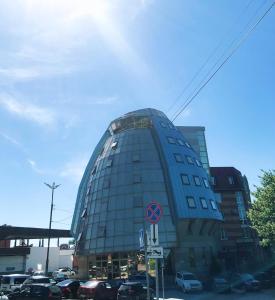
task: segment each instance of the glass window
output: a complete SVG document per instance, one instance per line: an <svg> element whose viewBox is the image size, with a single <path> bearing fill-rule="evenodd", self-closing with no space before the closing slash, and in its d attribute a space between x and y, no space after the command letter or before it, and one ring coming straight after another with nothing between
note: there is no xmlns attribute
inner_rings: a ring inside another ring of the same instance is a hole
<svg viewBox="0 0 275 300"><path fill-rule="evenodd" d="M189 148L191 148L191 145L187 142L185 142L185 145Z"/></svg>
<svg viewBox="0 0 275 300"><path fill-rule="evenodd" d="M196 165L199 167L203 166L202 165L202 163L197 159L195 159Z"/></svg>
<svg viewBox="0 0 275 300"><path fill-rule="evenodd" d="M208 207L207 202L205 198L201 197L200 199L201 205L203 209L208 209Z"/></svg>
<svg viewBox="0 0 275 300"><path fill-rule="evenodd" d="M133 177L133 183L140 183L141 181L141 176L136 174L134 174Z"/></svg>
<svg viewBox="0 0 275 300"><path fill-rule="evenodd" d="M113 160L112 159L108 159L106 162L106 167L111 167L112 165Z"/></svg>
<svg viewBox="0 0 275 300"><path fill-rule="evenodd" d="M133 162L139 162L140 161L140 157L139 154L133 154L132 159Z"/></svg>
<svg viewBox="0 0 275 300"><path fill-rule="evenodd" d="M105 179L103 183L103 188L109 188L110 186L110 180L109 179Z"/></svg>
<svg viewBox="0 0 275 300"><path fill-rule="evenodd" d="M181 179L183 184L186 185L190 185L190 183L189 178L187 174L181 174Z"/></svg>
<svg viewBox="0 0 275 300"><path fill-rule="evenodd" d="M234 180L233 176L228 176L228 181L230 185L233 185L234 184Z"/></svg>
<svg viewBox="0 0 275 300"><path fill-rule="evenodd" d="M187 203L189 208L196 208L196 205L194 197L188 196L186 197Z"/></svg>
<svg viewBox="0 0 275 300"><path fill-rule="evenodd" d="M116 142L115 140L111 145L112 150L113 149L116 149L118 144L117 140Z"/></svg>
<svg viewBox="0 0 275 300"><path fill-rule="evenodd" d="M187 162L190 164L194 164L194 161L192 157L190 156L186 156Z"/></svg>
<svg viewBox="0 0 275 300"><path fill-rule="evenodd" d="M76 242L77 241L78 243L81 239L83 232L80 232L78 235Z"/></svg>
<svg viewBox="0 0 275 300"><path fill-rule="evenodd" d="M84 209L81 215L81 218L85 218L87 215L87 208L84 208Z"/></svg>
<svg viewBox="0 0 275 300"><path fill-rule="evenodd" d="M184 163L183 156L182 155L178 153L174 153L174 155L176 162L183 163Z"/></svg>
<svg viewBox="0 0 275 300"><path fill-rule="evenodd" d="M178 139L177 140L177 141L180 146L184 146L185 145L183 141L184 140Z"/></svg>
<svg viewBox="0 0 275 300"><path fill-rule="evenodd" d="M226 231L225 231L223 227L221 230L221 240L227 240L228 239Z"/></svg>
<svg viewBox="0 0 275 300"><path fill-rule="evenodd" d="M216 178L213 176L210 177L211 183L212 185L216 185Z"/></svg>
<svg viewBox="0 0 275 300"><path fill-rule="evenodd" d="M196 186L201 186L201 182L199 176L193 176L193 179Z"/></svg>
<svg viewBox="0 0 275 300"><path fill-rule="evenodd" d="M171 129L174 129L174 126L170 123L168 123L168 127Z"/></svg>
<svg viewBox="0 0 275 300"><path fill-rule="evenodd" d="M103 226L98 226L97 231L97 237L104 237L106 232L106 228L104 224Z"/></svg>
<svg viewBox="0 0 275 300"><path fill-rule="evenodd" d="M133 206L136 207L143 207L143 200L141 196L134 196L133 201Z"/></svg>
<svg viewBox="0 0 275 300"><path fill-rule="evenodd" d="M161 123L160 121L160 125L164 128L168 127L166 125L166 123L162 122Z"/></svg>
<svg viewBox="0 0 275 300"><path fill-rule="evenodd" d="M171 144L176 144L176 142L175 138L171 137L167 137L168 142Z"/></svg>
<svg viewBox="0 0 275 300"><path fill-rule="evenodd" d="M205 187L208 188L209 188L209 183L207 179L205 178L203 178L203 182Z"/></svg>
<svg viewBox="0 0 275 300"><path fill-rule="evenodd" d="M215 201L211 199L210 201L212 209L215 210L217 210L216 202Z"/></svg>
<svg viewBox="0 0 275 300"><path fill-rule="evenodd" d="M95 165L92 170L91 173L93 176L96 172L97 166Z"/></svg>

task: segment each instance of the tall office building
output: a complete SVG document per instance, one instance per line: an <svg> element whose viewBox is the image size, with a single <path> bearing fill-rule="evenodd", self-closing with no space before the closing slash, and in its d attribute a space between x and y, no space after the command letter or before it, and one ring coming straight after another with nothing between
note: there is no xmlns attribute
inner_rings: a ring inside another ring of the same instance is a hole
<svg viewBox="0 0 275 300"><path fill-rule="evenodd" d="M177 127L182 133L187 140L195 151L197 152L204 168L207 172L209 175L209 161L206 142L205 135L205 127L199 126L177 126Z"/></svg>
<svg viewBox="0 0 275 300"><path fill-rule="evenodd" d="M139 249L139 230L144 226L148 228L149 224L145 221L145 207L154 200L160 203L163 209L163 215L159 223L159 242L165 249L167 262L172 270L188 270L198 272L207 272L212 254L216 254L218 246L219 225L222 218L209 183L207 174L198 155L187 141L183 135L162 112L154 109L142 109L127 114L111 122L95 149L87 166L79 187L71 229L77 243L76 252L78 259L80 276L87 276L88 271L96 269L103 277L107 273L117 277L119 272L131 263L137 260Z"/></svg>

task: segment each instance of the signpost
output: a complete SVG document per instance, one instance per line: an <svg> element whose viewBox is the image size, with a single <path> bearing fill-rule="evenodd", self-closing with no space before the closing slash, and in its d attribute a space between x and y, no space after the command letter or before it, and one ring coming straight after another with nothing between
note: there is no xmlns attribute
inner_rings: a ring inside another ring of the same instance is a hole
<svg viewBox="0 0 275 300"><path fill-rule="evenodd" d="M152 247L152 246L147 248L147 257L149 258L153 258L157 259L159 258L163 258L163 247Z"/></svg>
<svg viewBox="0 0 275 300"><path fill-rule="evenodd" d="M148 263L147 259L150 258L154 258L155 260L156 285L156 299L159 300L159 283L158 264L158 260L159 258L163 258L163 247L159 247L158 225L157 223L159 222L163 213L163 211L161 205L155 201L153 201L147 205L146 210L146 220L150 222L151 223L150 228L150 237L148 245L146 245L145 249L145 254L146 266ZM149 281L147 278L147 300L149 300ZM146 240L146 244L147 244L147 238ZM148 273L147 276L148 278Z"/></svg>

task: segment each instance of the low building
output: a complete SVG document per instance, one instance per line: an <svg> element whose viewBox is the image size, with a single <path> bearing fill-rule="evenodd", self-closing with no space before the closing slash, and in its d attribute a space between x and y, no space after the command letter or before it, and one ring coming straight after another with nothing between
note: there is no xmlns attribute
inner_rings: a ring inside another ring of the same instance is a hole
<svg viewBox="0 0 275 300"><path fill-rule="evenodd" d="M0 226L0 274L23 273L33 270L45 270L47 251L47 247L44 247L44 240L48 238L49 233L49 229L41 228L19 227L3 225L5 226ZM57 246L49 248L49 271L51 272L60 267L72 267L74 250L70 249L63 250L57 244ZM53 238L70 237L70 231L66 230L51 229L50 236ZM29 242L33 240L39 240L39 247L34 246Z"/></svg>
<svg viewBox="0 0 275 300"><path fill-rule="evenodd" d="M224 221L221 230L221 246L220 257L224 262L226 269L231 269L240 271L249 269L257 260L261 260L261 249L259 245L259 240L255 231L251 227L247 216L247 212L251 204L250 192L248 183L246 177L242 175L240 171L233 167L210 167L212 189L216 192L214 193L219 193L221 198L220 209L223 215Z"/></svg>

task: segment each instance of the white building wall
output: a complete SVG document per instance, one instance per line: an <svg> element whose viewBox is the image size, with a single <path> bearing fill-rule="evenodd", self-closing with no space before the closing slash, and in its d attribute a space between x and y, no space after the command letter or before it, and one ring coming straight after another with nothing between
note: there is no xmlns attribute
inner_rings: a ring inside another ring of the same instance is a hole
<svg viewBox="0 0 275 300"><path fill-rule="evenodd" d="M73 250L60 250L59 247L50 247L49 252L49 269L48 267L49 272L51 272L59 268L60 267L72 267L72 258ZM38 270L41 265L41 270L45 270L46 260L47 251L47 247L31 247L31 251L29 255L27 255L26 264L26 271L30 270L28 269Z"/></svg>
<svg viewBox="0 0 275 300"><path fill-rule="evenodd" d="M0 256L0 273L8 273L24 272L24 256Z"/></svg>

